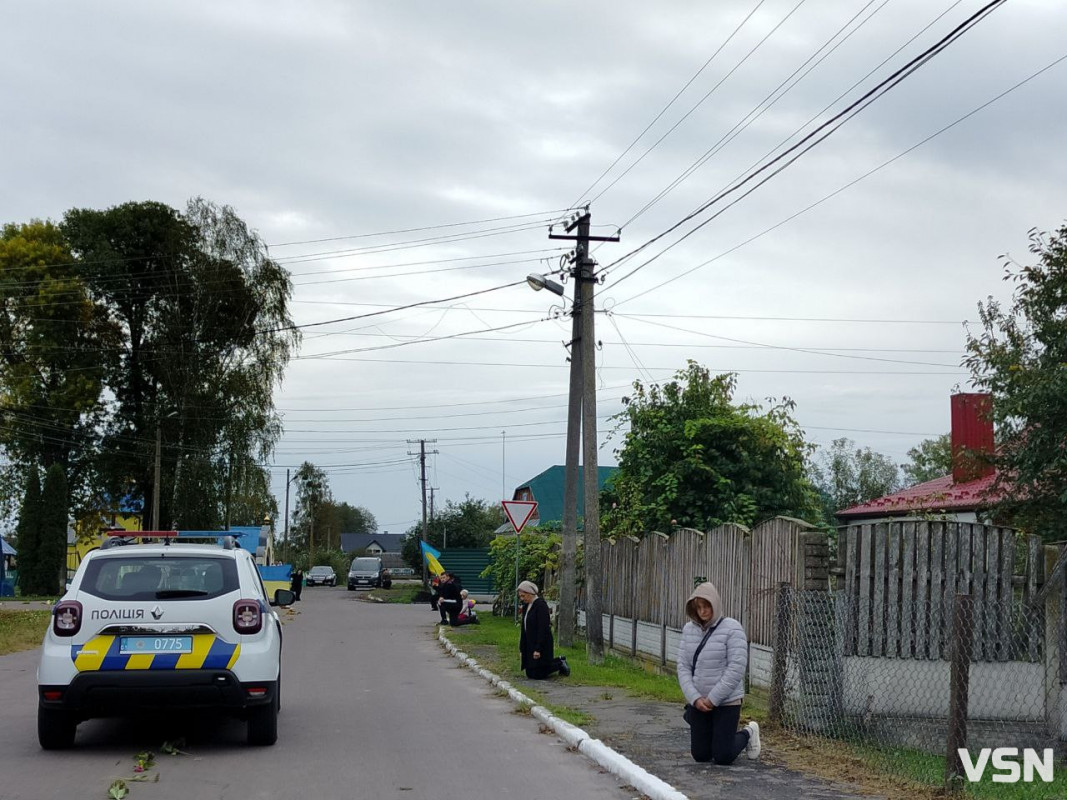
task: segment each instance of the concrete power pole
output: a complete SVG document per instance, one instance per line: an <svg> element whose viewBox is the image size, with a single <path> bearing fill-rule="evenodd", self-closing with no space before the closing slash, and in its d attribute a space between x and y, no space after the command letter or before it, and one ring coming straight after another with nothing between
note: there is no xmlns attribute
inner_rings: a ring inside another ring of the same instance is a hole
<svg viewBox="0 0 1067 800"><path fill-rule="evenodd" d="M421 540L428 543L427 491L426 462L426 454L436 454L437 450L429 451L426 450L427 439L417 440L420 446L419 452L420 464L420 478L422 498L422 513ZM424 585L428 584L428 570L424 559L422 559L422 577ZM414 444L416 440L408 440L408 444Z"/></svg>
<svg viewBox="0 0 1067 800"><path fill-rule="evenodd" d="M599 514L599 483L596 408L594 290L596 279L593 273L594 263L588 253L589 241L616 242L620 237L593 237L589 235L591 216L587 207L581 215L566 227L567 234L577 227L577 235L559 236L550 234L549 239L567 239L576 241L575 256L571 273L575 280L575 297L573 310L568 428L565 476L560 595L560 641L562 646L572 645L575 613L575 558L577 537L578 449L580 429L582 440L584 503L584 528L587 654L590 663L601 664L604 658L602 623L602 577Z"/></svg>
<svg viewBox="0 0 1067 800"><path fill-rule="evenodd" d="M423 542L428 542L427 502L426 455L425 444L425 440L420 440L420 467L422 495L422 515L421 538ZM427 564L423 558L423 583L426 584L428 579Z"/></svg>

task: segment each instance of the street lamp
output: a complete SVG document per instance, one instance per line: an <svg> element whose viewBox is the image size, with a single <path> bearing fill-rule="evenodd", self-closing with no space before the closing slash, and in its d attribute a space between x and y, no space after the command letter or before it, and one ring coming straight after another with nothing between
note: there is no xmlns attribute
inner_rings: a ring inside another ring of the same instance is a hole
<svg viewBox="0 0 1067 800"><path fill-rule="evenodd" d="M530 273L526 279L529 286L535 291L546 289L559 296L564 296L564 287L559 283L550 279L547 276L536 273Z"/></svg>

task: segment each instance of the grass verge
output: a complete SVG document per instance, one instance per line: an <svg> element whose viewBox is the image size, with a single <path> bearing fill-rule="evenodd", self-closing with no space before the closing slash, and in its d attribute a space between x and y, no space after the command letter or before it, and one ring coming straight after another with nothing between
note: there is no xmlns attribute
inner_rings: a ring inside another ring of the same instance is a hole
<svg viewBox="0 0 1067 800"><path fill-rule="evenodd" d="M592 666L587 663L584 639L569 648L556 648L555 654L566 656L572 670L568 683L625 691L635 696L683 704L676 678L658 672L656 668L607 652L603 666ZM451 631L453 644L465 650L478 649L477 659L489 670L509 681L523 678L517 652L518 630L513 620L481 614L479 626L465 626L457 631ZM583 710L548 702L539 691L523 686L523 693L565 721L580 727L587 725L593 718Z"/></svg>
<svg viewBox="0 0 1067 800"><path fill-rule="evenodd" d="M957 793L946 793L943 784L945 757L905 748L876 747L872 745L798 734L777 728L773 733L774 753L786 766L818 775L829 780L848 782L895 800L942 800L947 797L982 800L1062 800L1067 797L1067 773L1057 769L1054 782L1049 783L1012 784L992 783L992 773L987 771L982 782L961 784Z"/></svg>
<svg viewBox="0 0 1067 800"><path fill-rule="evenodd" d="M771 759L799 772L810 773L831 781L849 783L865 791L897 800L932 800L946 797L942 784L945 758L913 750L882 748L839 740L803 735L768 724L768 693L755 687L746 694L743 714L767 728ZM566 655L573 671L567 683L603 687L606 694L620 690L636 696L680 705L684 702L673 671L665 674L659 666L608 652L603 666L590 666L586 661L584 639L571 648L557 648L556 655ZM455 645L475 656L484 667L508 680L522 678L517 651L518 633L514 621L485 614L479 616L481 624L449 632ZM1064 800L1067 796L1067 773L1058 772L1053 784L993 784L989 772L982 783L964 785L954 797L996 800ZM583 728L592 718L580 709L550 704L536 690L523 687L522 692L561 718Z"/></svg>
<svg viewBox="0 0 1067 800"><path fill-rule="evenodd" d="M0 609L0 655L33 649L40 646L52 613L46 610L16 610Z"/></svg>
<svg viewBox="0 0 1067 800"><path fill-rule="evenodd" d="M54 604L58 598L57 596L26 596L19 595L15 596L4 596L0 597L0 608L4 605L11 605L16 606L20 604L25 604L33 602L41 602L50 604Z"/></svg>
<svg viewBox="0 0 1067 800"><path fill-rule="evenodd" d="M373 602L379 602L405 604L410 604L415 602L415 597L422 589L421 585L406 585L394 586L389 589L374 589L368 592L363 599Z"/></svg>

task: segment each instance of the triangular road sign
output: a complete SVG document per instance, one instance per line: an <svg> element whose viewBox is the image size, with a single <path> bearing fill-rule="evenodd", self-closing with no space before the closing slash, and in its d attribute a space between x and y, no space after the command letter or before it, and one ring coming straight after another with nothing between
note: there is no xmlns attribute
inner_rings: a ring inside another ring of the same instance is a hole
<svg viewBox="0 0 1067 800"><path fill-rule="evenodd" d="M517 534L519 534L533 516L536 511L538 505L537 501L527 500L503 500L502 505L510 523Z"/></svg>

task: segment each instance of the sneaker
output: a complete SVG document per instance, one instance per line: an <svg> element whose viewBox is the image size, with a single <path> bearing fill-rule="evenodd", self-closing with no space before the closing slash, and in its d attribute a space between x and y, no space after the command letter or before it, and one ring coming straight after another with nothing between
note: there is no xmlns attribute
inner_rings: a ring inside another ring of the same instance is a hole
<svg viewBox="0 0 1067 800"><path fill-rule="evenodd" d="M470 622L471 624L480 625L480 622L479 618L475 616L471 618Z"/></svg>
<svg viewBox="0 0 1067 800"><path fill-rule="evenodd" d="M758 724L754 721L750 721L746 727L749 733L749 741L746 747L746 751L747 758L754 760L759 758L761 751L760 731Z"/></svg>
<svg viewBox="0 0 1067 800"><path fill-rule="evenodd" d="M565 657L561 656L559 659L560 665L559 670L560 674L564 677L569 677L571 673L571 669Z"/></svg>

